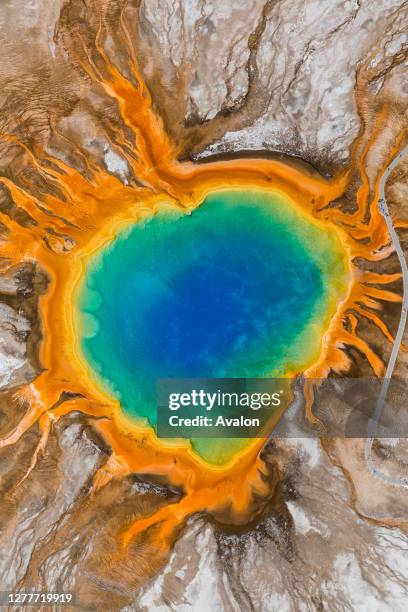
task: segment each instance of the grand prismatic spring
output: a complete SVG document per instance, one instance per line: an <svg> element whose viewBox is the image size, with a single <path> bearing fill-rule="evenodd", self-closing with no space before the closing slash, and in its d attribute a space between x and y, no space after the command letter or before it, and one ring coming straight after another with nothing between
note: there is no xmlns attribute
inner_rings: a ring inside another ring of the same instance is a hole
<svg viewBox="0 0 408 612"><path fill-rule="evenodd" d="M131 474L153 474L182 491L181 499L146 517L133 519L120 537L123 550L150 527L153 546L167 549L175 530L191 513L205 511L236 524L244 523L262 510L262 501L273 495L273 480L268 480L261 454L263 439L252 440L217 458L217 449L186 443L170 446L158 440L150 423L137 417L150 417L150 383L158 376L185 375L304 375L307 381L349 371L350 359L343 346L354 347L365 356L377 377L384 373L384 362L359 335L355 313L368 318L389 340L392 336L380 315L380 301L401 302L401 296L382 286L398 280L401 275L355 270L354 258L376 261L386 257L389 244L388 230L378 210L378 179L373 193L364 169L367 153L388 121L388 108L380 109L363 147L354 147L352 167L327 180L299 165L275 159L245 157L204 163L180 162L177 144L170 139L141 76L129 45L130 70L127 77L112 63L100 42L100 29L92 55L85 50L76 59L81 70L116 104L126 129L115 133L115 141L138 180L126 184L85 157L83 172L37 145L34 151L8 133L1 134L2 140L22 151L34 173L48 186L40 200L12 178L1 177L17 206L35 221L23 226L1 211L1 222L10 233L0 247L7 267L25 260L38 262L51 281L41 300L42 340L40 356L43 370L35 380L18 391L16 397L28 407L18 426L0 442L1 446L13 445L37 421L42 435L24 479L35 466L39 453L45 448L52 425L62 416L77 410L95 418L95 428L112 451L107 461L96 473L92 486L93 494L113 478ZM361 175L355 208L345 213L335 203L347 188L356 170ZM313 388L306 387L306 412L312 422ZM400 135L390 148L390 159L401 143ZM202 348L201 354L190 350L192 341ZM212 295L203 297L203 282ZM171 292L164 285L172 278ZM273 325L279 320L279 335Z"/></svg>
<svg viewBox="0 0 408 612"><path fill-rule="evenodd" d="M270 192L228 191L209 195L192 213L167 211L128 228L87 263L85 280L79 293L83 352L110 392L119 399L122 409L133 418L144 418L155 427L156 397L156 380L162 376L184 378L211 377L280 377L303 370L317 359L322 336L338 302L346 295L347 275L345 257L336 233L307 219L289 200ZM205 439L192 445L207 462L221 464L229 460L244 441Z"/></svg>

